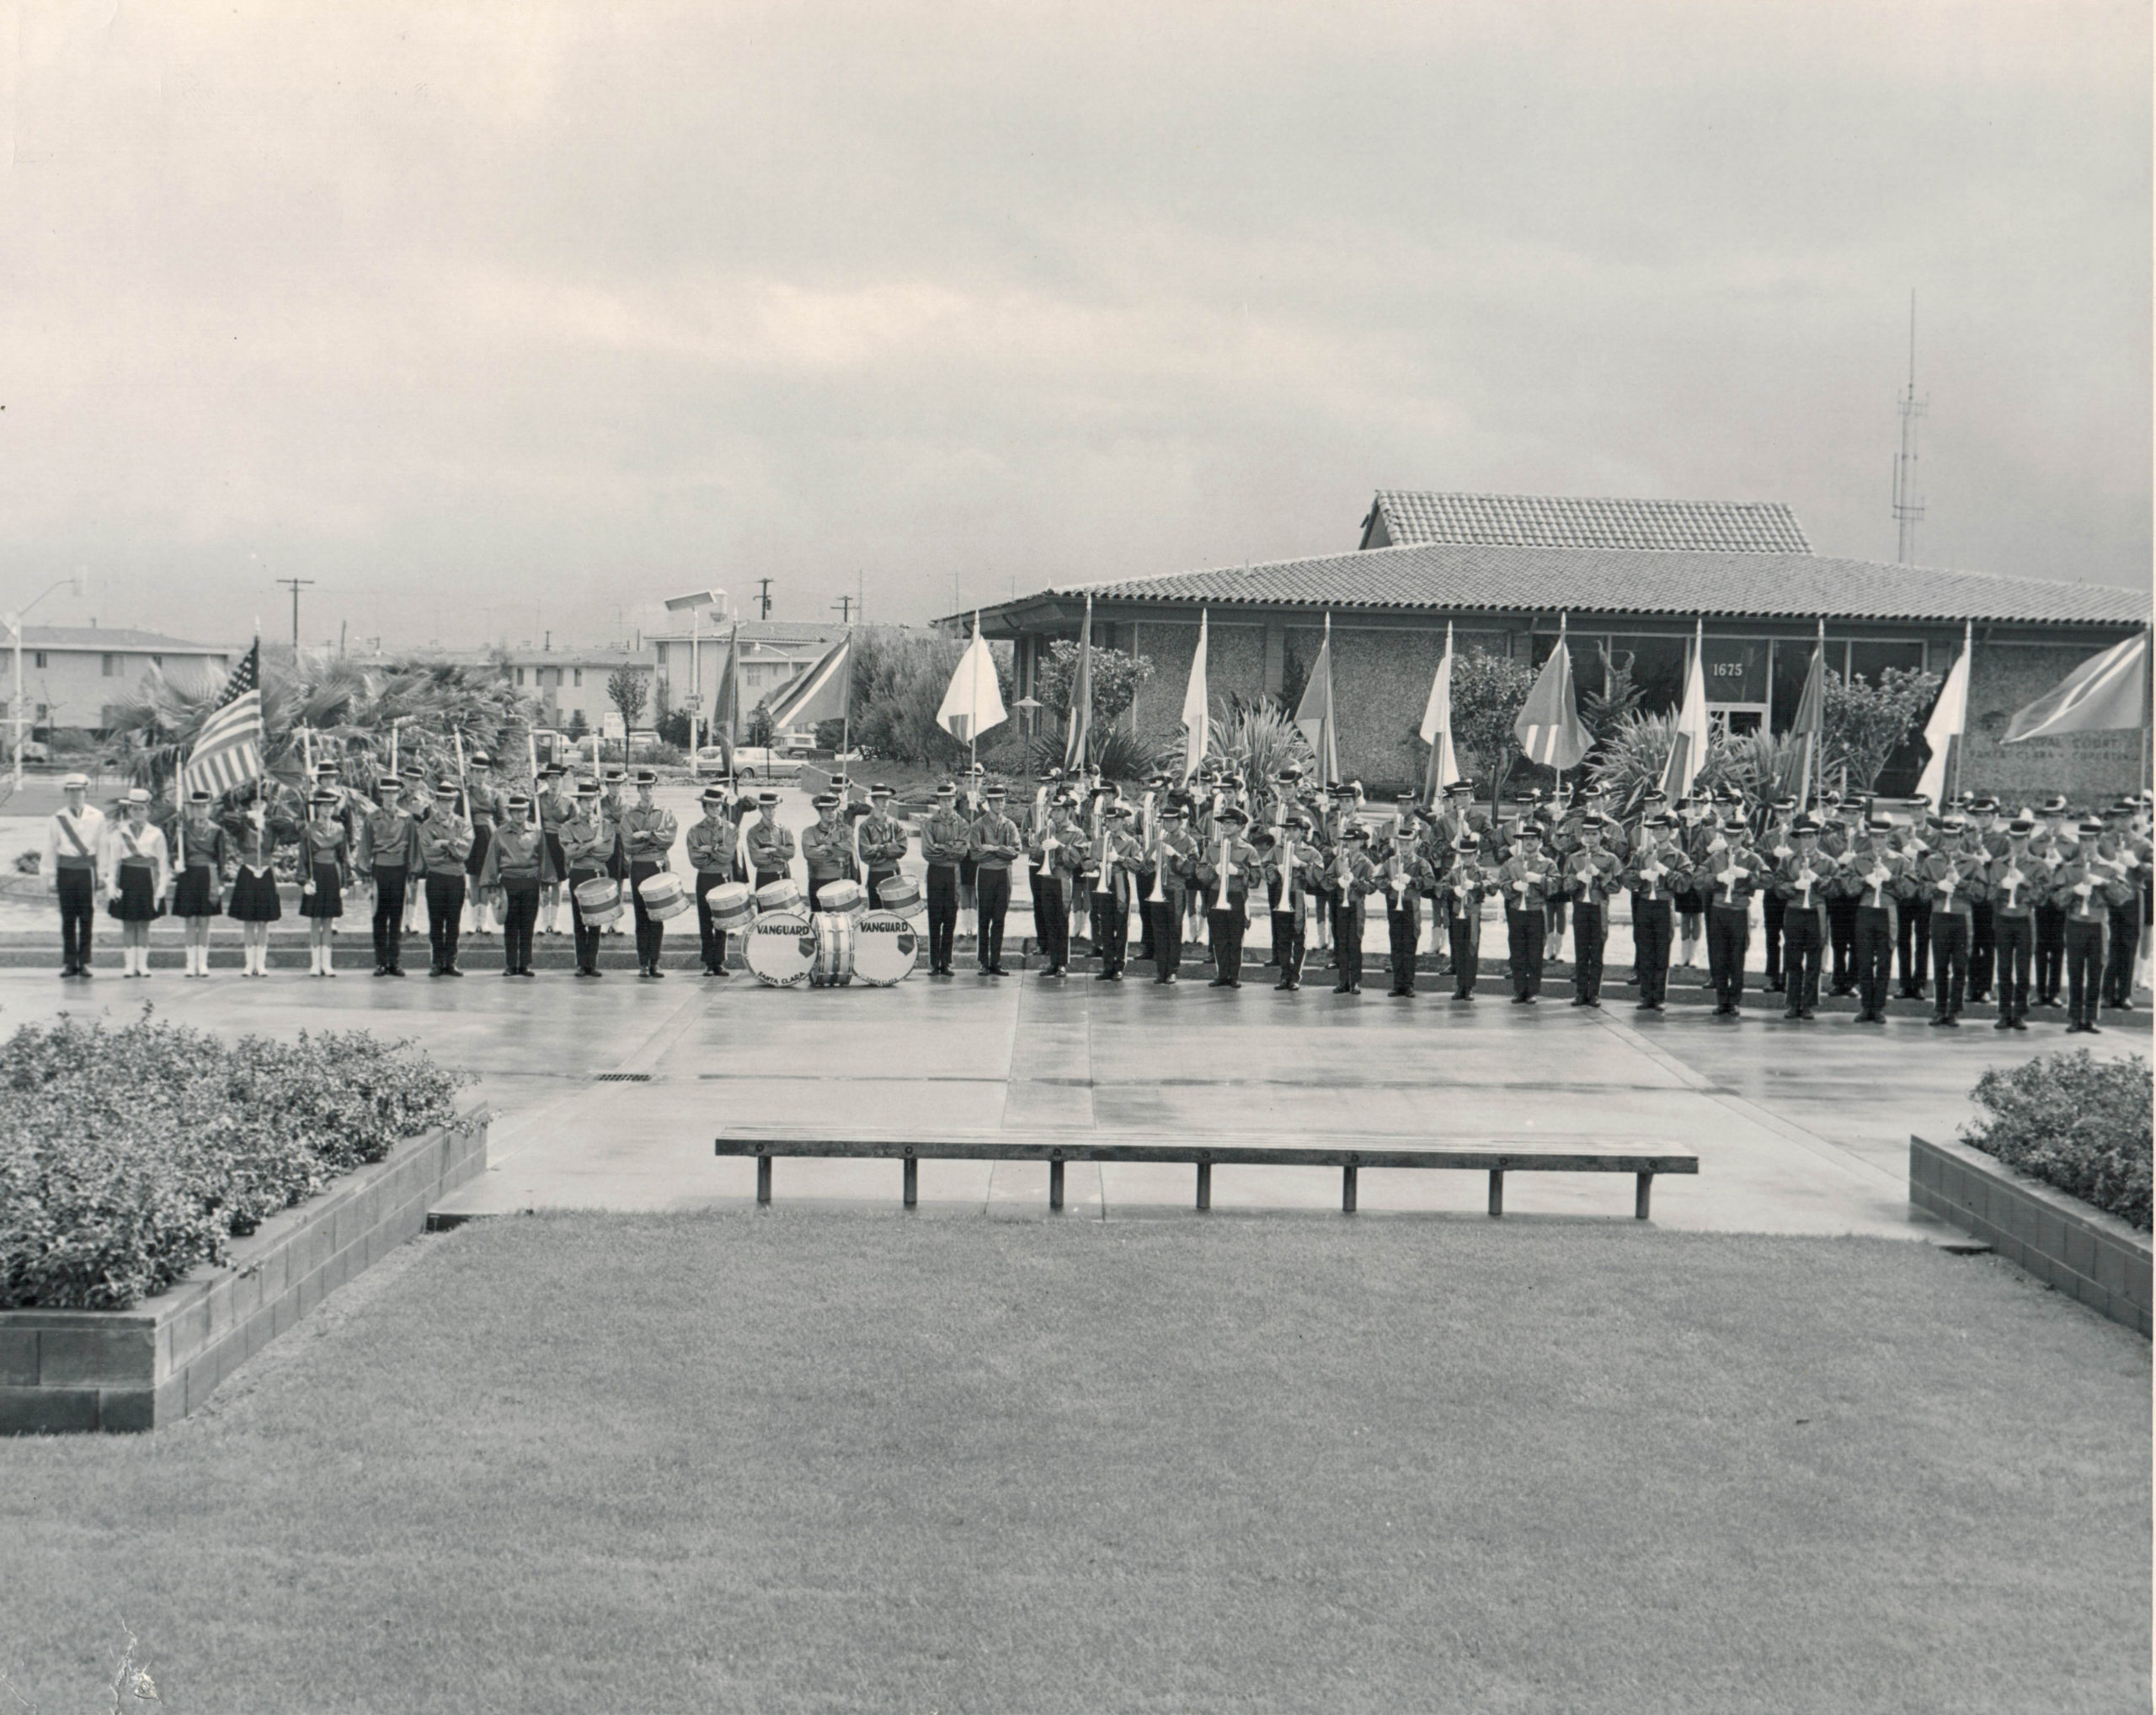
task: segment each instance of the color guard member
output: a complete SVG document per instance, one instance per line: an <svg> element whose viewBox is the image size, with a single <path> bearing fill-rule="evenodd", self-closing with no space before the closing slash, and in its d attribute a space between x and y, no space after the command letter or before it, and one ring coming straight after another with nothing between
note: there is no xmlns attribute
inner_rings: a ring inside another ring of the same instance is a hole
<svg viewBox="0 0 2156 1715"><path fill-rule="evenodd" d="M302 882L299 911L310 922L311 975L334 978L334 936L337 920L343 915L342 892L351 879L351 836L339 814L342 804L337 790L318 788L311 801L314 816L300 835L299 869Z"/></svg>
<svg viewBox="0 0 2156 1715"><path fill-rule="evenodd" d="M281 906L275 871L275 851L279 841L297 841L302 828L275 815L264 801L252 799L227 823L227 848L234 863L228 913L242 927L243 976L265 977L268 925L281 919Z"/></svg>
<svg viewBox="0 0 2156 1715"><path fill-rule="evenodd" d="M92 978L92 946L97 897L100 892L99 863L105 840L106 820L102 811L87 804L88 776L76 772L67 776L62 783L64 804L48 821L45 867L49 888L56 895L60 913L63 955L62 978Z"/></svg>
<svg viewBox="0 0 2156 1715"><path fill-rule="evenodd" d="M457 788L455 782L445 779L434 787L432 812L417 825L416 838L428 922L431 977L460 978L463 974L456 963L467 878L465 866L475 839L472 825L456 811Z"/></svg>
<svg viewBox="0 0 2156 1715"><path fill-rule="evenodd" d="M211 816L212 794L199 789L190 793L179 824L178 866L173 895L173 914L182 921L185 937L186 977L207 979L209 973L209 934L212 918L221 914L222 876L230 855L225 829Z"/></svg>
<svg viewBox="0 0 2156 1715"><path fill-rule="evenodd" d="M402 977L401 946L405 892L416 856L416 831L412 819L401 806L402 783L395 776L384 774L378 782L379 805L360 818L353 868L359 879L371 887L373 895L372 930L376 962L373 975Z"/></svg>
<svg viewBox="0 0 2156 1715"><path fill-rule="evenodd" d="M163 831L149 821L150 795L144 788L131 788L125 799L125 820L108 831L100 872L108 879L107 911L123 927L125 975L149 977L148 930L151 922L163 914L171 873L168 846Z"/></svg>

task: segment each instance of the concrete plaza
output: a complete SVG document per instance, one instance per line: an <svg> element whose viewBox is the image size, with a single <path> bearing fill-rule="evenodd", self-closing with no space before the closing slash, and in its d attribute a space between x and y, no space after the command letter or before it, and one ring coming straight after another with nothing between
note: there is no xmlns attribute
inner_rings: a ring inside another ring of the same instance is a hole
<svg viewBox="0 0 2156 1715"><path fill-rule="evenodd" d="M1688 1007L1655 1016L1614 999L1602 1010L1513 1007L1496 992L1465 1006L1428 990L1413 999L1127 982L916 976L893 989L773 990L747 978L511 981L482 975L456 984L301 978L62 981L43 970L0 971L0 1028L65 1012L125 1021L142 1005L224 1034L357 1028L417 1039L445 1064L470 1071L494 1115L490 1172L446 1206L471 1214L548 1208L679 1210L744 1202L753 1196L754 1163L712 1155L718 1128L751 1121L1022 1131L1161 1129L1181 1136L1301 1133L1327 1142L1364 1135L1678 1148L1700 1156L1699 1178L1664 1178L1654 1191L1657 1222L1691 1230L1938 1237L1945 1231L1908 1209L1905 1157L1910 1132L1948 1137L1973 1112L1967 1094L1985 1069L2083 1043L2044 1024L2025 1035L1932 1030L1913 1018L1865 1028L1838 1018L1793 1025L1758 1012L1734 1023ZM927 1162L921 1166L921 1198L929 1210L1047 1219L1045 1165ZM1072 1163L1067 1219L1188 1211L1193 1174L1185 1167ZM1622 1177L1519 1174L1508 1183L1508 1216L1629 1219L1630 1181ZM1337 1210L1338 1178L1331 1170L1218 1167L1214 1203L1221 1210ZM899 1167L892 1162L781 1161L776 1197L899 1205ZM1362 1209L1483 1216L1480 1174L1369 1172L1362 1176ZM2107 1055L2148 1050L2147 1013L2119 1015L2089 1046Z"/></svg>

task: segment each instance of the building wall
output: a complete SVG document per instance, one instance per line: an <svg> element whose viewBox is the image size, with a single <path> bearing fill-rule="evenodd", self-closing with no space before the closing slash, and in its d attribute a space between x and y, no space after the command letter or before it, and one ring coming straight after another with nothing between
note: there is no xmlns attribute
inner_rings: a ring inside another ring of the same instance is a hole
<svg viewBox="0 0 2156 1715"><path fill-rule="evenodd" d="M115 699L135 693L154 666L152 654L137 649L113 652L113 672L104 672L104 652L70 649L45 650L46 666L36 666L38 649L27 641L23 653L27 722L36 728L98 729L105 726L104 708ZM163 654L163 672L174 685L195 688L220 681L231 666L226 654L202 654L167 651ZM12 718L14 687L13 647L0 647L0 721Z"/></svg>
<svg viewBox="0 0 2156 1715"><path fill-rule="evenodd" d="M1996 793L2009 809L2032 805L2053 793L2063 793L2079 808L2136 790L2141 766L2142 734L2135 729L2031 740L2008 747L1999 744L2012 713L2051 689L2075 667L2103 650L2079 645L1994 644L1978 639L1972 656L1967 729L1961 762L1961 784L1966 789Z"/></svg>

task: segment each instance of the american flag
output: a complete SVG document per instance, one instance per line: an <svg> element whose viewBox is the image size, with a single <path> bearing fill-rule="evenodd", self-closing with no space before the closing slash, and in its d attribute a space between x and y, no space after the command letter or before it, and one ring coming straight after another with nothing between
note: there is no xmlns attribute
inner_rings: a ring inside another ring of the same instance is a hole
<svg viewBox="0 0 2156 1715"><path fill-rule="evenodd" d="M259 638L233 671L215 708L203 724L181 772L180 788L183 793L200 789L221 794L262 777L263 732Z"/></svg>

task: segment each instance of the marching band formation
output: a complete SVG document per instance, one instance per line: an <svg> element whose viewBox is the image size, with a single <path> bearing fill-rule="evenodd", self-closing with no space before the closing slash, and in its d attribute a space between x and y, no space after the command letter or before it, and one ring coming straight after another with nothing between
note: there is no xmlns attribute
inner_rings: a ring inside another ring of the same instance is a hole
<svg viewBox="0 0 2156 1715"><path fill-rule="evenodd" d="M1765 986L1794 1022L1812 1019L1821 991L1858 996L1857 1023L1883 1023L1889 992L1934 1001L1934 1025L1956 1027L1966 1004L1997 997L1997 1029L2025 1030L2031 1010L2065 1007L2068 1032L2095 1033L2098 1008L2130 1009L2136 953L2153 904L2148 795L2078 814L2060 797L2009 816L1993 798L1966 795L1937 815L1894 815L1829 793L1813 809L1697 791L1673 806L1655 791L1614 815L1598 788L1518 799L1494 818L1464 783L1433 807L1408 799L1373 815L1358 786L1312 787L1292 767L1262 783L1208 766L1182 790L1161 774L1132 795L1113 783L1052 776L1013 816L1005 788L974 774L942 785L918 829L921 879L904 870L915 836L883 785L817 797L817 821L797 833L777 821L778 793L707 787L683 844L687 878L672 873L677 818L654 803L651 770L579 780L545 767L530 788L499 783L484 755L458 780L387 775L370 799L318 764L303 822L263 804L192 793L167 838L138 788L109 825L75 774L47 832L46 865L61 911L64 977L88 977L96 905L122 923L126 975L149 976L147 926L168 911L185 923L187 975L207 977L210 920L227 914L242 925L244 975L264 976L268 924L279 919L278 853L294 860L315 976L334 977L334 934L350 890L368 896L376 976L403 977L403 939L424 903L435 977L459 977L462 936L501 932L505 978L531 978L533 936L569 909L578 978L598 978L601 938L632 917L640 976L660 979L666 922L694 908L704 975L725 977L730 937L745 935L749 969L765 981L897 981L914 968L921 916L931 976L950 977L960 913L974 916L979 971L1001 978L1014 866L1027 868L1035 941L1050 980L1070 975L1074 928L1084 926L1097 981L1121 981L1134 955L1161 986L1178 983L1187 949L1203 940L1216 987L1239 988L1252 915L1267 919L1278 990L1299 990L1311 946L1329 954L1335 994L1361 993L1367 937L1382 917L1392 996L1412 996L1424 935L1444 955L1456 1002L1474 1000L1486 900L1502 913L1513 1004L1535 1004L1545 963L1572 937L1575 1007L1600 1007L1613 899L1628 895L1637 1007L1662 1011L1672 968L1694 967L1704 941L1717 1017L1739 1013L1756 905L1765 941Z"/></svg>

